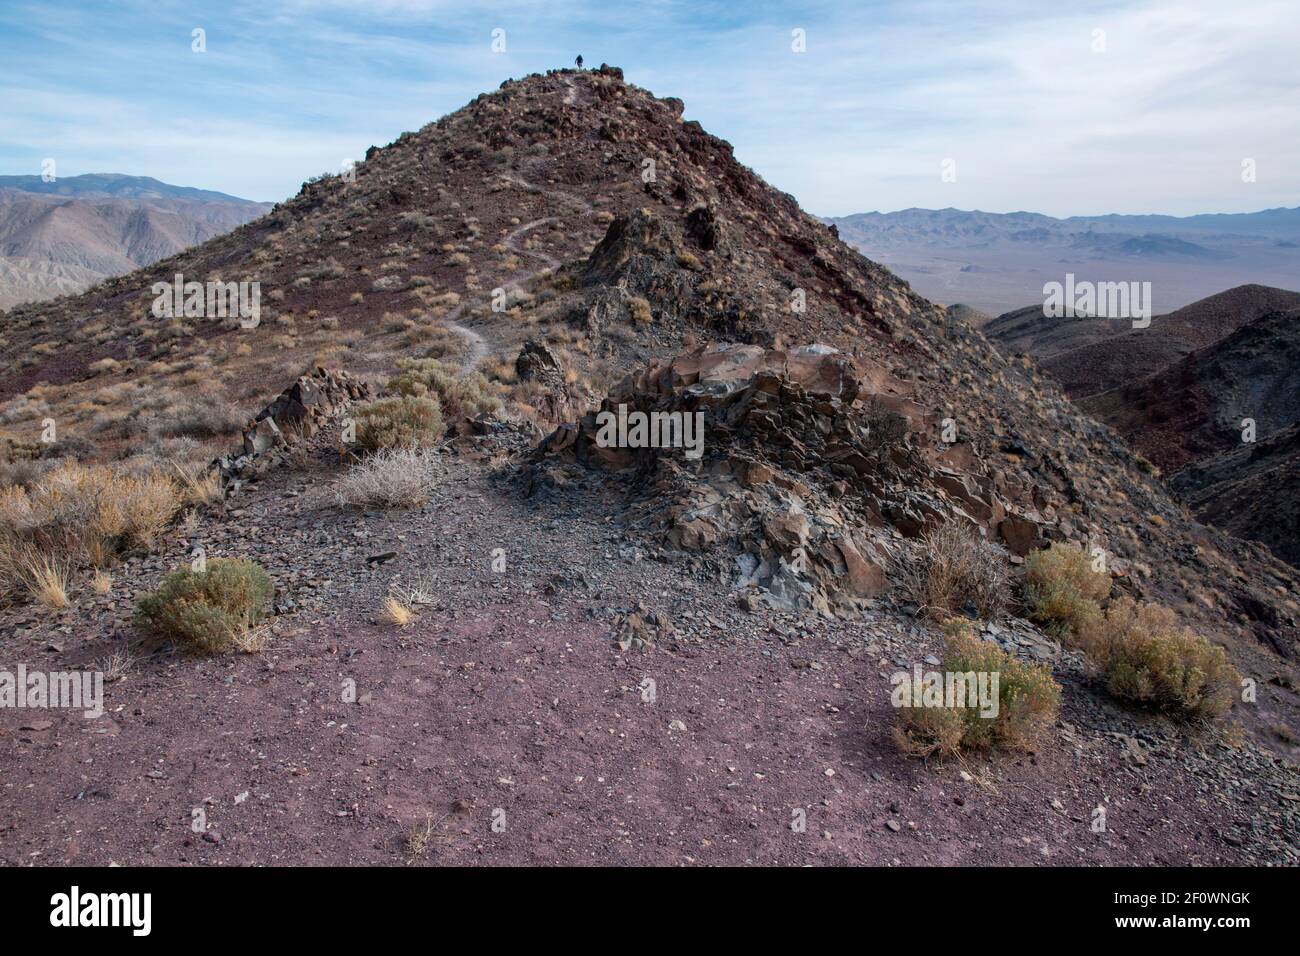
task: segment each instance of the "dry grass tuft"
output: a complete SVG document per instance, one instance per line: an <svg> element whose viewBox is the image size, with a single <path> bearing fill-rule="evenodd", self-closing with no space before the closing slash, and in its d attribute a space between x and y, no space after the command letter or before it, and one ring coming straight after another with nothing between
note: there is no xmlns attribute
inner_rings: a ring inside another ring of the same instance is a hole
<svg viewBox="0 0 1300 956"><path fill-rule="evenodd" d="M398 627L404 627L410 624L414 619L414 613L395 596L390 595L385 598L382 608L382 617L385 621Z"/></svg>
<svg viewBox="0 0 1300 956"><path fill-rule="evenodd" d="M139 475L108 466L64 462L42 475L28 488L13 486L0 489L0 587L9 592L26 584L30 592L35 579L22 569L44 563L69 569L81 563L99 568L109 566L124 551L150 548L172 519L181 505L182 491L171 478L157 471Z"/></svg>
<svg viewBox="0 0 1300 956"><path fill-rule="evenodd" d="M921 537L918 548L900 567L901 584L907 596L934 617L941 619L972 609L981 619L993 619L1004 612L1009 592L1006 551L984 539L974 529L950 520Z"/></svg>
<svg viewBox="0 0 1300 956"><path fill-rule="evenodd" d="M54 559L30 555L21 568L21 573L26 582L29 593L38 603L52 610L67 608L71 603L68 594L71 582L69 570L66 564Z"/></svg>
<svg viewBox="0 0 1300 956"><path fill-rule="evenodd" d="M407 836L406 847L409 854L413 857L421 857L425 855L433 841L434 833L433 819L431 815L426 815L425 823L413 825Z"/></svg>
<svg viewBox="0 0 1300 956"><path fill-rule="evenodd" d="M256 654L264 650L269 643L272 635L270 627L266 623L234 633L231 642L233 649L240 653L247 654Z"/></svg>
<svg viewBox="0 0 1300 956"><path fill-rule="evenodd" d="M135 659L128 649L122 648L108 654L97 662L96 666L104 675L104 682L113 683L123 680L135 666Z"/></svg>
<svg viewBox="0 0 1300 956"><path fill-rule="evenodd" d="M174 469L186 504L195 505L212 503L221 497L220 475L215 468L207 467L186 469L174 461L170 463Z"/></svg>
<svg viewBox="0 0 1300 956"><path fill-rule="evenodd" d="M410 508L419 507L426 503L439 474L436 454L426 449L401 448L381 451L350 468L335 484L336 499L339 504L359 508Z"/></svg>

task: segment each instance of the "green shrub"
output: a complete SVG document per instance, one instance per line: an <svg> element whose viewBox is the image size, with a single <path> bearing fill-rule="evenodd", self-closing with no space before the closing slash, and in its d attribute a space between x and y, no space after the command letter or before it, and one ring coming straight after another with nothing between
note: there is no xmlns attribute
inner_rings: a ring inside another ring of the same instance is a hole
<svg viewBox="0 0 1300 956"><path fill-rule="evenodd" d="M387 449L409 449L436 443L442 436L445 428L440 404L436 397L409 395L384 398L357 407L354 413L357 425L357 440L368 451Z"/></svg>
<svg viewBox="0 0 1300 956"><path fill-rule="evenodd" d="M1078 547L1054 542L1049 548L1034 552L1026 558L1025 595L1030 618L1057 636L1067 639L1082 632L1100 613L1100 603L1108 597L1111 587L1109 572L1094 570L1091 556Z"/></svg>
<svg viewBox="0 0 1300 956"><path fill-rule="evenodd" d="M946 647L942 668L946 674L996 674L998 678L998 707L996 716L985 716L971 701L965 706L900 706L894 730L895 742L904 752L914 756L949 755L965 750L1030 749L1059 713L1061 689L1052 676L1050 665L1025 663L972 633L966 621L952 619L945 625Z"/></svg>
<svg viewBox="0 0 1300 956"><path fill-rule="evenodd" d="M1128 597L1115 601L1104 614L1091 621L1084 632L1084 647L1100 671L1109 692L1117 698L1151 706L1183 719L1201 719L1223 716L1233 704L1241 678L1223 650L1179 625L1173 611L1155 604L1140 605Z"/></svg>
<svg viewBox="0 0 1300 956"><path fill-rule="evenodd" d="M458 375L455 369L435 359L428 358L418 359L403 358L398 360L399 374L389 381L386 389L389 394L416 397L430 396L436 398L450 419L473 418L486 413L495 413L502 408L502 401L493 394L491 385L481 373L474 372Z"/></svg>
<svg viewBox="0 0 1300 956"><path fill-rule="evenodd" d="M264 613L275 590L271 579L259 565L249 560L216 558L208 561L205 571L181 570L168 575L155 593L140 600L136 612L137 620L145 626L200 652L218 653L235 647Z"/></svg>

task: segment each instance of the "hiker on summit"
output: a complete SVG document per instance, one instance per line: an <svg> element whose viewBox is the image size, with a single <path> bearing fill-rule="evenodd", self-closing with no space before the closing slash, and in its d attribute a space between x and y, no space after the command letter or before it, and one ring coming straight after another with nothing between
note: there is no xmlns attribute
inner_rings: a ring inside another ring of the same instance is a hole
<svg viewBox="0 0 1300 956"><path fill-rule="evenodd" d="M580 54L576 58L575 63L578 70L583 70L583 58Z"/></svg>

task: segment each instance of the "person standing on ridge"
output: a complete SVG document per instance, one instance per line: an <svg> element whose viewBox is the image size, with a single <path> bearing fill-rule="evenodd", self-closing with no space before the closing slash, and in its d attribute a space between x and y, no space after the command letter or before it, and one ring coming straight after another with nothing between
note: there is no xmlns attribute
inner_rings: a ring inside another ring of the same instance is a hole
<svg viewBox="0 0 1300 956"><path fill-rule="evenodd" d="M575 60L576 66L578 70L582 70L583 66L583 57L580 55L578 55Z"/></svg>

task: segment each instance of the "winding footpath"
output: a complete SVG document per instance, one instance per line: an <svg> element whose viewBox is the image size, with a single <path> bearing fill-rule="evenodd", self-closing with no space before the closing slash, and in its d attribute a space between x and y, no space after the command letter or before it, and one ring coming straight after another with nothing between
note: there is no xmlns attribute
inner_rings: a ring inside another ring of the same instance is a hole
<svg viewBox="0 0 1300 956"><path fill-rule="evenodd" d="M502 242L512 252L536 260L539 264L537 268L517 272L500 284L501 288L523 286L545 270L558 268L561 261L545 252L524 248L524 238L533 230L558 223L560 218L552 216L537 219L521 225L508 234ZM458 323L469 303L461 302L442 320L442 324L450 331L466 339L470 348L458 371L459 376L473 371L481 360L493 352L492 346L479 332ZM549 189L536 185L517 175L501 174L503 180L524 191L567 204L578 214L587 215L593 211L592 205L581 197L556 189ZM571 79L565 78L569 91L563 101L570 106L575 102L576 92ZM548 157L538 157L528 162L528 166L543 161Z"/></svg>

